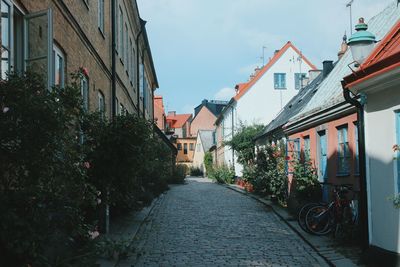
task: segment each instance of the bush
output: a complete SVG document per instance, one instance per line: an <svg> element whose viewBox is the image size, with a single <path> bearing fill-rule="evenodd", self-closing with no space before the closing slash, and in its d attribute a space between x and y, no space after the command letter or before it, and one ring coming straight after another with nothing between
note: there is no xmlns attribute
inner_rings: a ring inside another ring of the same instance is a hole
<svg viewBox="0 0 400 267"><path fill-rule="evenodd" d="M218 183L223 184L223 183L228 184L232 184L234 181L235 174L233 170L232 170L226 166L217 166L219 167L214 167L213 171L209 175L209 177Z"/></svg>
<svg viewBox="0 0 400 267"><path fill-rule="evenodd" d="M321 187L319 183L316 169L313 167L311 162L307 162L299 160L296 160L294 164L293 179L294 186L296 197L301 200L314 201L320 201L322 192Z"/></svg>
<svg viewBox="0 0 400 267"><path fill-rule="evenodd" d="M170 179L169 178L169 183L176 184L180 184L184 183L184 181L186 177L187 170L187 166L182 164L175 165L173 173Z"/></svg>
<svg viewBox="0 0 400 267"><path fill-rule="evenodd" d="M203 176L203 172L200 168L196 167L191 167L190 170L190 175L192 176L201 177Z"/></svg>
<svg viewBox="0 0 400 267"><path fill-rule="evenodd" d="M207 175L211 173L212 173L213 169L213 158L211 152L206 152L204 156L204 160L205 170Z"/></svg>
<svg viewBox="0 0 400 267"><path fill-rule="evenodd" d="M62 89L54 88L50 92L45 86L41 77L28 72L25 76L10 75L8 81L1 81L0 88L0 174L0 212L2 216L0 223L0 265L5 266L56 266L58 262L67 258L86 243L89 238L88 232L93 229L93 223L87 215L93 213L96 201L96 190L89 182L87 174L87 165L79 145L79 124L82 113L80 95L80 91L75 83ZM64 261L65 265L72 265L71 261Z"/></svg>

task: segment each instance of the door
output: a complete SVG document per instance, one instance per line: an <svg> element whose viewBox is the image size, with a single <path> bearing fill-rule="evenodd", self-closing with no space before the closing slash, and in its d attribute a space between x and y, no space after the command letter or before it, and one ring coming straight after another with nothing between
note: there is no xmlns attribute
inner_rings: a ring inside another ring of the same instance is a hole
<svg viewBox="0 0 400 267"><path fill-rule="evenodd" d="M319 176L319 181L322 182L327 183L328 181L328 175L327 170L328 166L327 149L327 141L326 130L318 132L319 142ZM324 184L323 187L323 201L328 201L329 195L329 190L328 185Z"/></svg>
<svg viewBox="0 0 400 267"><path fill-rule="evenodd" d="M34 71L44 76L47 82L48 87L50 90L52 83L52 62L53 41L52 18L52 13L51 8L47 10L27 15L24 18L24 67L25 71Z"/></svg>

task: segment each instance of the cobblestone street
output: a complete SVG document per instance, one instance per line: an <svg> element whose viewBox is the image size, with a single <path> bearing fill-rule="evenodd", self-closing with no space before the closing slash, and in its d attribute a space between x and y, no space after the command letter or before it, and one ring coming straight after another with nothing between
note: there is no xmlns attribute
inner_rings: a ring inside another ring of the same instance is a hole
<svg viewBox="0 0 400 267"><path fill-rule="evenodd" d="M134 244L136 248L136 254L127 261L120 263L120 266L326 266L324 260L307 244L271 211L265 206L252 199L222 186L217 185L206 179L193 179L188 179L187 184L174 186L158 201L148 219L141 229Z"/></svg>

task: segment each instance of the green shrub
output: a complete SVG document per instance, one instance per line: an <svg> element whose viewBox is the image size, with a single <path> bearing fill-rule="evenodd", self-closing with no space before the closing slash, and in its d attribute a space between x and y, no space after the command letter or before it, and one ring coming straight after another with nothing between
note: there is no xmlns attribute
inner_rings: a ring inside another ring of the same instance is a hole
<svg viewBox="0 0 400 267"><path fill-rule="evenodd" d="M176 184L183 184L186 177L187 171L187 166L182 164L177 164L174 168L174 170L172 175L169 180L169 183Z"/></svg>
<svg viewBox="0 0 400 267"><path fill-rule="evenodd" d="M299 160L295 160L293 169L293 180L296 197L304 200L313 201L317 201L321 199L321 193L322 195L321 187L319 183L316 169L313 167L311 162L306 162Z"/></svg>
<svg viewBox="0 0 400 267"><path fill-rule="evenodd" d="M79 87L75 83L62 89L54 88L50 92L45 86L41 77L28 72L25 76L10 75L8 81L0 81L0 211L1 215L0 226L0 266L50 266L60 266L55 263L64 260L65 265L71 264L65 260L88 241L89 236L88 232L93 229L89 214L93 214L96 201L96 190L89 182L87 174L87 165L79 145L79 124L82 113Z"/></svg>
<svg viewBox="0 0 400 267"><path fill-rule="evenodd" d="M212 152L206 152L204 156L204 160L205 170L207 175L211 173L212 173L213 169L213 157L211 153Z"/></svg>
<svg viewBox="0 0 400 267"><path fill-rule="evenodd" d="M193 176L197 177L201 177L203 176L203 172L200 168L196 167L191 167L190 170L190 175Z"/></svg>
<svg viewBox="0 0 400 267"><path fill-rule="evenodd" d="M209 177L218 183L225 184L232 184L234 181L235 174L233 170L232 170L226 166L216 166L218 167L214 167L213 171L209 174Z"/></svg>

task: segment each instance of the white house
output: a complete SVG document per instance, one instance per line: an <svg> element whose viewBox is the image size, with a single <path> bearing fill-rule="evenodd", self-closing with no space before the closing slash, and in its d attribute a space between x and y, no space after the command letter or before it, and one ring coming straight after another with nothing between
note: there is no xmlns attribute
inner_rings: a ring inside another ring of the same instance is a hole
<svg viewBox="0 0 400 267"><path fill-rule="evenodd" d="M230 140L241 123L247 125L254 124L268 124L279 112L293 96L295 96L302 87L310 70L314 70L317 68L309 61L302 54L291 42L287 42L280 50L276 50L274 55L267 64L260 69L256 69L249 82L237 85L236 88L237 94L233 98L217 120L216 125L219 130L220 136L225 141ZM236 162L236 158L229 147L224 147L224 164L233 166L237 176L242 176L242 166ZM222 151L222 149L217 147L217 150ZM222 156L218 160L222 160Z"/></svg>
<svg viewBox="0 0 400 267"><path fill-rule="evenodd" d="M394 3L382 12L383 14L370 20L371 27L370 31L375 34L378 40L382 38L383 34L387 33L355 73L345 77L343 82L344 90L350 90L352 94L364 96L364 122L365 136L366 174L368 205L369 251L370 260L379 262L379 266L400 266L400 209L394 205L393 198L400 199L400 152L396 146L400 144L400 28L400 8ZM372 20L375 24L379 23L383 29L379 32L375 32L372 26Z"/></svg>

